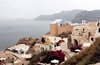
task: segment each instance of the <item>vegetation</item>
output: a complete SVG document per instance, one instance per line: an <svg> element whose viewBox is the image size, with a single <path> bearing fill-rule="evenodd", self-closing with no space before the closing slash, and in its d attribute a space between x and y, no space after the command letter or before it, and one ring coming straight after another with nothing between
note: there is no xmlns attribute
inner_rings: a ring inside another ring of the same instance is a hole
<svg viewBox="0 0 100 65"><path fill-rule="evenodd" d="M46 56L49 51L44 51L36 55L33 55L32 59L31 60L29 65L39 65L37 63L42 61L43 58L46 57Z"/></svg>
<svg viewBox="0 0 100 65"><path fill-rule="evenodd" d="M64 53L60 50L58 51L44 51L36 55L33 55L32 59L31 60L29 65L37 65L38 62L45 63L50 63L52 59L53 61L54 59L59 60L59 64L60 63L64 61L65 54L64 56Z"/></svg>
<svg viewBox="0 0 100 65"><path fill-rule="evenodd" d="M52 51L48 53L47 54L45 58L40 62L45 63L50 63L52 59L53 60L55 59L60 61L58 62L60 63L64 61L65 54L60 50L58 51Z"/></svg>
<svg viewBox="0 0 100 65"><path fill-rule="evenodd" d="M84 65L93 64L99 62L100 62L100 38L97 38L95 42L88 48L84 50L75 56L71 58L61 65Z"/></svg>

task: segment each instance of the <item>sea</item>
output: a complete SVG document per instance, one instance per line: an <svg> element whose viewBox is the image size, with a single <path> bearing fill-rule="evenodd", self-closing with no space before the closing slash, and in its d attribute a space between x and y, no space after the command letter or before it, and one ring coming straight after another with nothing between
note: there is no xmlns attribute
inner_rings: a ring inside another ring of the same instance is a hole
<svg viewBox="0 0 100 65"><path fill-rule="evenodd" d="M27 20L0 20L0 51L3 50L4 50L9 47L16 44L20 38L27 37L40 38L45 34L48 32L49 32L50 28L49 30L49 25L51 21L41 21Z"/></svg>

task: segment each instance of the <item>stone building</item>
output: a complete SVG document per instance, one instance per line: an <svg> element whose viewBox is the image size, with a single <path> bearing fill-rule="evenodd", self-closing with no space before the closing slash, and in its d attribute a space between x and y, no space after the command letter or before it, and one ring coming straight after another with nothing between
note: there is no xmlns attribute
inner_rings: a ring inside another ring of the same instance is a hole
<svg viewBox="0 0 100 65"><path fill-rule="evenodd" d="M67 23L59 23L56 21L52 22L50 24L50 34L52 35L56 35L69 32L72 32L73 27L69 24Z"/></svg>
<svg viewBox="0 0 100 65"><path fill-rule="evenodd" d="M83 44L85 42L92 42L90 43L94 42L97 37L100 36L100 23L98 22L90 22L86 23L82 24L84 23L82 23L78 25L74 25L73 28L73 29L71 37L72 39L72 43L78 42L79 44Z"/></svg>
<svg viewBox="0 0 100 65"><path fill-rule="evenodd" d="M53 49L53 45L40 44L35 44L34 47L35 53L37 54L43 51L49 50L49 51Z"/></svg>

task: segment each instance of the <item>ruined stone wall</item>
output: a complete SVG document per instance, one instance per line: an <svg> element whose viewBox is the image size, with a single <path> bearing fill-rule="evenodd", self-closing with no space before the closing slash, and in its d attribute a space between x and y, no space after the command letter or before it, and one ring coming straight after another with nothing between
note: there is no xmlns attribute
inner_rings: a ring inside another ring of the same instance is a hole
<svg viewBox="0 0 100 65"><path fill-rule="evenodd" d="M53 35L57 35L58 33L58 24L57 23L55 24L50 24L50 34Z"/></svg>
<svg viewBox="0 0 100 65"><path fill-rule="evenodd" d="M73 27L69 25L64 25L66 26L58 26L58 34L60 34L64 32L66 33L67 32L72 32Z"/></svg>

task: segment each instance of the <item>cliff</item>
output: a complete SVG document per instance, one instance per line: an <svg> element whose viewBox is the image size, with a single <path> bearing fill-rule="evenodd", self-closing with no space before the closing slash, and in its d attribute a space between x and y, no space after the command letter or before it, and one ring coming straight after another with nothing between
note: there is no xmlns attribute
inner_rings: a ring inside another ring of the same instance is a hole
<svg viewBox="0 0 100 65"><path fill-rule="evenodd" d="M71 11L62 11L62 12L50 15L41 15L35 18L34 20L51 20L60 19L74 22L78 22L79 23L83 20L92 21L96 21L100 20L100 10L86 11L88 10L73 10Z"/></svg>
<svg viewBox="0 0 100 65"><path fill-rule="evenodd" d="M73 10L71 11L62 11L62 12L50 15L41 15L35 18L34 20L53 20L57 19L70 20L74 19L75 16L83 10Z"/></svg>
<svg viewBox="0 0 100 65"><path fill-rule="evenodd" d="M77 21L81 22L82 20L91 21L99 21L100 19L100 10L94 10L92 11L83 11L77 14L73 20L75 22L79 22Z"/></svg>

